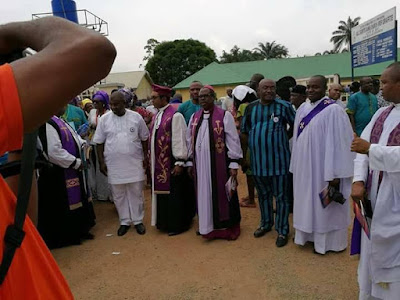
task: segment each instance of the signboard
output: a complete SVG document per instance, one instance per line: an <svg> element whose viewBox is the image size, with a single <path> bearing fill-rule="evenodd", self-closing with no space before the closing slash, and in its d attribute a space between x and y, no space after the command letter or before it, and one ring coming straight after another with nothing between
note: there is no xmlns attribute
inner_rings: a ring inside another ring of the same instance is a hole
<svg viewBox="0 0 400 300"><path fill-rule="evenodd" d="M351 47L352 59L352 67L355 68L397 59L397 41L396 18L396 9L395 7L357 26L352 29Z"/></svg>

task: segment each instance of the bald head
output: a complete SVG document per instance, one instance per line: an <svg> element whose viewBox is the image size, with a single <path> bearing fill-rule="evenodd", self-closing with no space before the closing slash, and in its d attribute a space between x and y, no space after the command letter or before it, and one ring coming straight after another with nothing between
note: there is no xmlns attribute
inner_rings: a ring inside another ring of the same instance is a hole
<svg viewBox="0 0 400 300"><path fill-rule="evenodd" d="M330 85L328 93L329 98L333 99L334 100L338 100L340 97L343 90L342 86L339 84L335 83Z"/></svg>
<svg viewBox="0 0 400 300"><path fill-rule="evenodd" d="M125 98L123 93L119 91L115 92L111 95L110 103L110 107L114 114L115 114L118 116L123 116L125 113Z"/></svg>
<svg viewBox="0 0 400 300"><path fill-rule="evenodd" d="M267 104L275 100L276 94L276 82L270 79L264 79L260 81L258 89L258 94L260 98L262 103Z"/></svg>
<svg viewBox="0 0 400 300"><path fill-rule="evenodd" d="M314 102L319 100L322 99L325 95L327 87L327 80L324 76L320 75L316 75L316 76L311 77L307 85L307 91L308 97L311 102Z"/></svg>
<svg viewBox="0 0 400 300"><path fill-rule="evenodd" d="M400 103L400 63L397 62L392 64L383 72L381 76L382 90L382 95L385 99L386 100L395 103Z"/></svg>
<svg viewBox="0 0 400 300"><path fill-rule="evenodd" d="M390 75L390 76L394 83L395 82L400 82L400 62L395 62L388 66L386 69Z"/></svg>

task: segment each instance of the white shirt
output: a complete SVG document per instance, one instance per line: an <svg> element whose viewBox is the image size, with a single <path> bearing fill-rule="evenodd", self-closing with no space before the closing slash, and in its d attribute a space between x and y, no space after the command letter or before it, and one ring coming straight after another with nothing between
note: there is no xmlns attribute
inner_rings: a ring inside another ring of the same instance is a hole
<svg viewBox="0 0 400 300"><path fill-rule="evenodd" d="M146 107L146 110L150 112L154 115L157 114L158 110L158 109L153 106L155 105L150 105Z"/></svg>
<svg viewBox="0 0 400 300"><path fill-rule="evenodd" d="M145 178L145 173L143 167L143 157L142 141L146 141L149 136L149 131L141 115L133 111L127 110L123 116L118 116L111 111L102 116L99 120L93 140L97 144L105 144L104 156L108 171L108 180L110 184L122 184L143 181Z"/></svg>
<svg viewBox="0 0 400 300"><path fill-rule="evenodd" d="M54 164L63 168L69 168L76 159L76 163L74 167L76 169L80 168L81 163L81 159L75 157L62 147L62 144L58 133L56 129L50 124L46 123L46 128L47 148L49 161ZM64 122L66 127L68 128L72 135L74 139L76 144L78 145L78 149L80 150L85 141L81 139L79 135L70 127L68 123L67 123L61 119Z"/></svg>
<svg viewBox="0 0 400 300"><path fill-rule="evenodd" d="M222 103L221 108L228 111L231 111L233 106L233 98L232 98L228 96L226 96L222 101Z"/></svg>

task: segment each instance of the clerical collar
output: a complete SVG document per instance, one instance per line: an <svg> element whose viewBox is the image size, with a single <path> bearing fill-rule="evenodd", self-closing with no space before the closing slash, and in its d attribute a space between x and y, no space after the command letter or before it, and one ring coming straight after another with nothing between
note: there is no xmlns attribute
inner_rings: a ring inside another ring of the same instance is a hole
<svg viewBox="0 0 400 300"><path fill-rule="evenodd" d="M210 111L204 111L204 114L210 114Z"/></svg>
<svg viewBox="0 0 400 300"><path fill-rule="evenodd" d="M316 102L311 102L310 100L310 104L313 106L319 105L318 104L322 101L327 99L331 99L329 97L325 96L319 100L315 101Z"/></svg>
<svg viewBox="0 0 400 300"><path fill-rule="evenodd" d="M159 109L159 111L163 111L171 104L168 104L163 107Z"/></svg>

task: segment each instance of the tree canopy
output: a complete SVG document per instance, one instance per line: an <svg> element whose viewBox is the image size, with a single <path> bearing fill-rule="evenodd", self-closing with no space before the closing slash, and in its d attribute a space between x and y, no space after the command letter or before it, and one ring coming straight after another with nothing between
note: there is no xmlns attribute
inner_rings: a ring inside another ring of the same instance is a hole
<svg viewBox="0 0 400 300"><path fill-rule="evenodd" d="M257 44L260 46L252 49L262 55L264 59L269 60L267 59L280 58L284 58L289 56L289 52L287 48L284 45L278 44L275 41L271 42L266 42L265 44L261 42Z"/></svg>
<svg viewBox="0 0 400 300"><path fill-rule="evenodd" d="M332 33L333 37L329 40L334 43L334 51L338 51L342 48L349 50L349 46L351 41L351 29L359 24L360 18L361 17L356 17L353 21L350 17L348 17L347 21L340 20L339 23L338 29L333 32Z"/></svg>
<svg viewBox="0 0 400 300"><path fill-rule="evenodd" d="M223 51L223 52L220 58L220 63L225 63L244 62L262 60L264 59L264 56L257 52L244 49L242 51L236 44L230 51L230 52Z"/></svg>
<svg viewBox="0 0 400 300"><path fill-rule="evenodd" d="M155 46L153 56L150 57L144 69L149 72L154 82L161 85L173 86L201 69L212 62L217 60L215 52L204 43L191 39L186 40L178 40L161 42Z"/></svg>

